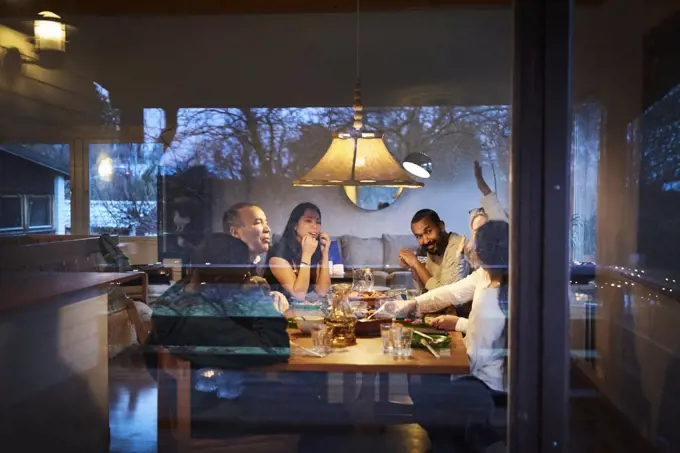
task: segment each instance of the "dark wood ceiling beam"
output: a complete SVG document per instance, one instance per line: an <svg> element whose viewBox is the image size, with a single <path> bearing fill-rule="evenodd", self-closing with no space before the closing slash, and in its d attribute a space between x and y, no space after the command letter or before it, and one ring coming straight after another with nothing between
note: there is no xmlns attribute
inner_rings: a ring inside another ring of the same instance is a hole
<svg viewBox="0 0 680 453"><path fill-rule="evenodd" d="M64 16L85 14L108 15L193 15L216 14L287 14L352 12L356 10L356 0L195 0L191 1L181 0L95 0L88 1L78 0L26 0L20 1L0 0L0 17L30 17L43 10L52 11ZM393 11L463 7L489 7L512 6L512 0L361 0L361 11ZM603 0L577 0L577 4L599 4Z"/></svg>

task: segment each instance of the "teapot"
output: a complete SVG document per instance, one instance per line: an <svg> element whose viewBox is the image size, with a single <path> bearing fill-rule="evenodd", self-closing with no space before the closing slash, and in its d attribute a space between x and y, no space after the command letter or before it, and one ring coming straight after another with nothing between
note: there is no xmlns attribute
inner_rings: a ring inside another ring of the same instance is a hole
<svg viewBox="0 0 680 453"><path fill-rule="evenodd" d="M336 284L331 287L332 292L331 303L329 309L329 313L325 320L325 324L329 328L331 337L331 347L346 347L356 344L356 339L355 330L357 319L354 315L349 304L349 297L352 287L348 284Z"/></svg>

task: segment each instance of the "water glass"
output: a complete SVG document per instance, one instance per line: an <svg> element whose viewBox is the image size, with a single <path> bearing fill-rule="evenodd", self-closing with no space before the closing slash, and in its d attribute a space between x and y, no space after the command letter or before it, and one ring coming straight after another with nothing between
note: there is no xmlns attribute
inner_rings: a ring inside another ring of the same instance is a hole
<svg viewBox="0 0 680 453"><path fill-rule="evenodd" d="M324 325L316 325L312 328L311 333L312 343L313 347L312 348L314 352L325 355L329 354L331 350L331 331Z"/></svg>
<svg viewBox="0 0 680 453"><path fill-rule="evenodd" d="M411 349L411 345L413 333L413 329L399 326L391 329L391 335L393 350L393 355L400 357L410 357L412 352Z"/></svg>
<svg viewBox="0 0 680 453"><path fill-rule="evenodd" d="M403 330L403 326L399 324L392 324L392 325L389 331L389 342L391 347L391 351L393 355L398 356L399 354L399 348L401 344L401 339Z"/></svg>
<svg viewBox="0 0 680 453"><path fill-rule="evenodd" d="M391 335L392 323L386 323L380 325L380 329L382 342L383 352L385 354L390 354L393 348L392 345L392 339Z"/></svg>
<svg viewBox="0 0 680 453"><path fill-rule="evenodd" d="M405 287L394 287L390 293L390 296L395 298L398 300L407 300L407 292Z"/></svg>

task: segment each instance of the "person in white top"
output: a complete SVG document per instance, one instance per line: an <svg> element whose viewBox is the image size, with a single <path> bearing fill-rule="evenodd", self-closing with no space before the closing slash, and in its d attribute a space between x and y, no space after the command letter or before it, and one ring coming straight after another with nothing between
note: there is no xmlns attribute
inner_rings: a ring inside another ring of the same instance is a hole
<svg viewBox="0 0 680 453"><path fill-rule="evenodd" d="M490 220L501 220L507 222L509 221L507 213L503 208L498 198L496 193L491 190L484 178L481 166L478 161L474 161L474 175L479 189L483 196L481 200L481 207L473 209L469 211L470 219L470 227L471 235L465 246L464 251L466 258L470 261L477 230L483 225Z"/></svg>
<svg viewBox="0 0 680 453"><path fill-rule="evenodd" d="M437 288L402 304L397 311L402 314L415 312L419 315L438 311L448 306L454 306L473 301L469 319L446 314L429 321L434 327L466 333L464 341L470 364L470 375L444 384L441 377L418 387L412 386L411 393L419 414L428 414L420 422L430 435L432 443L453 441L456 426L465 426L465 440L476 444L481 451L502 451L502 441L488 423L488 417L493 409L493 394L506 392L506 346L508 289L509 224L504 221L490 220L478 229L471 258L479 268L466 278L455 283ZM436 433L437 439L433 438L432 423L442 424L440 416L452 423L443 432L440 426ZM445 408L441 415L437 415L436 407Z"/></svg>

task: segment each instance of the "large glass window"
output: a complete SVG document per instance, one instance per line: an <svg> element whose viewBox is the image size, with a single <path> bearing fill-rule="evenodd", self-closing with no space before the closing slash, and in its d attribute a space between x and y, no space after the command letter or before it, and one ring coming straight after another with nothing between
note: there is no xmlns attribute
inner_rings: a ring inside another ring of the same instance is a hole
<svg viewBox="0 0 680 453"><path fill-rule="evenodd" d="M584 452L598 443L587 433L611 431L592 413L605 410L621 419L618 439L610 440L611 451L620 451L633 445L648 448L652 443L660 452L680 450L678 431L680 400L677 392L679 343L674 327L680 320L679 282L680 278L680 227L680 192L674 189L680 175L678 130L680 123L678 88L680 80L675 49L680 45L680 15L677 2L646 2L634 0L609 0L594 8L577 8L575 16L574 53L573 209L574 219L572 231L574 268L579 272L572 277L571 338L573 368L571 400L576 430L572 437L581 441L576 446Z"/></svg>
<svg viewBox="0 0 680 453"><path fill-rule="evenodd" d="M163 146L155 144L92 143L89 147L90 209L90 233L95 234L109 233L127 236L155 236L157 229L157 196L158 170Z"/></svg>
<svg viewBox="0 0 680 453"><path fill-rule="evenodd" d="M366 2L357 3L265 2L257 6L224 2L209 14L187 2L171 17L166 6L154 11L123 1L107 12L53 11L74 22L61 28L54 20L27 27L23 13L1 24L2 49L17 48L20 59L3 59L0 123L1 131L36 137L35 143L62 136L73 146L73 226L79 234L137 236L121 240L123 252L159 242L160 259L192 271L172 286L161 278L168 269L147 269L150 280L160 280L150 307L137 306L145 322L119 336L111 326L109 342L142 340L145 328L152 328L149 350L186 346L150 361L111 354L108 381L69 350L59 351L68 373L97 382L82 391L94 399L93 410L76 410L90 401L79 397L58 420L78 427L86 417L91 436L61 431L61 438L73 437L74 450L100 451L78 445L89 440L113 451L196 450L207 436L228 447L264 442L269 451L451 451L464 448L503 449L507 430L508 214L513 16L508 5L412 2ZM414 178L423 188L373 188L370 174L357 185L314 187L293 186L327 154L334 132L348 134L361 122L366 133L383 132L386 159L377 166L372 160L378 151L353 160L352 165L382 171L384 161L397 168L385 185L403 184L402 163L421 161L428 177ZM21 193L18 206L7 200L7 225L31 229L60 224L62 193ZM49 320L59 334L34 350L36 356L54 351L54 338L68 338L68 310ZM450 291L443 306L433 303L434 288L464 282L464 292ZM57 55L43 50L45 26L66 52ZM111 311L108 322L93 321L93 326L117 325L121 313ZM308 263L302 256L302 240L314 246ZM395 325L384 344L379 324ZM475 261L477 245L490 253L484 262ZM334 348L327 350L321 328L326 325ZM494 221L490 234L476 234L486 220ZM93 416L109 401L110 417ZM299 288L288 283L302 275L309 277ZM296 214L300 202L317 206ZM485 299L486 283L499 290ZM48 425L27 417L27 426ZM353 330L359 339L343 345ZM406 301L405 311L389 308ZM277 260L287 272L277 276Z"/></svg>

